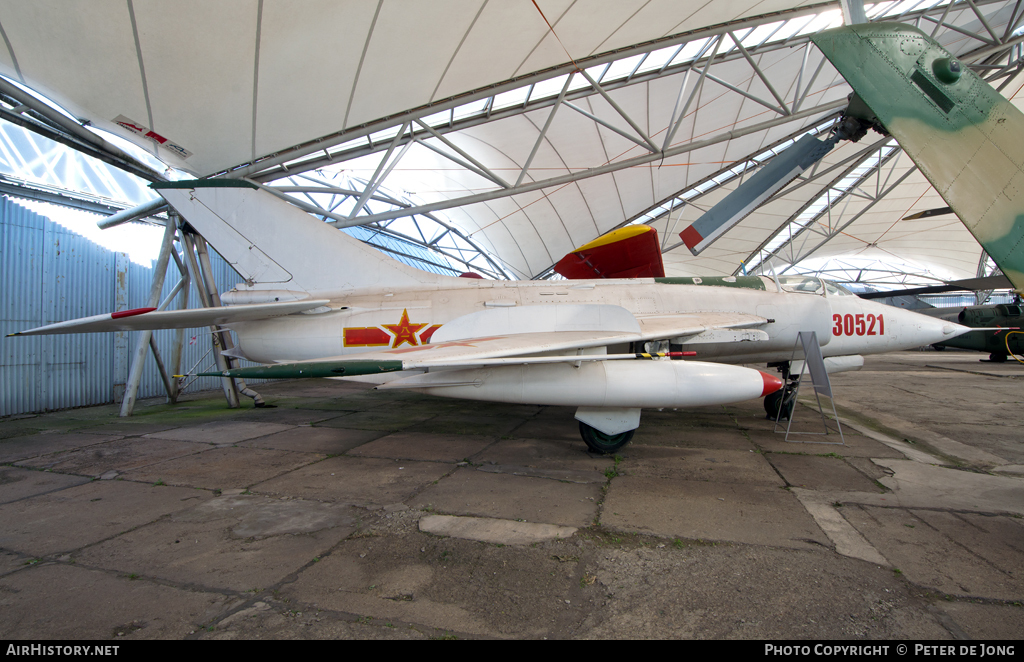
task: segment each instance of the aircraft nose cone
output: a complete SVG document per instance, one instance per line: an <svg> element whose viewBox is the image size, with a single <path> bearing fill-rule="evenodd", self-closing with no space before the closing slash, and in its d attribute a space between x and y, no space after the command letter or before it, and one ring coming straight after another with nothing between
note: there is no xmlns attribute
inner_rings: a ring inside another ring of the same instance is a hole
<svg viewBox="0 0 1024 662"><path fill-rule="evenodd" d="M759 371L762 377L763 383L763 389L761 395L763 397L777 391L783 387L784 382L776 376L768 374L762 371Z"/></svg>

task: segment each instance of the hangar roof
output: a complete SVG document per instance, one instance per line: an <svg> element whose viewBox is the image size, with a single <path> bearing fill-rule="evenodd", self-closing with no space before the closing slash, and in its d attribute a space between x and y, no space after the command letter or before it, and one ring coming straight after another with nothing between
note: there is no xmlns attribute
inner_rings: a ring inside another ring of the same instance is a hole
<svg viewBox="0 0 1024 662"><path fill-rule="evenodd" d="M756 168L808 130L822 130L841 111L850 88L807 40L808 34L842 24L838 2L622 0L408 0L320 1L248 0L161 2L154 0L4 1L0 15L0 73L52 100L89 125L133 141L191 176L246 177L265 184L312 169L346 178L357 191L326 216L340 227L438 211L522 278L543 275L565 252L625 223L647 221L661 232L668 275L729 274L771 258L777 265L831 256L897 259L949 279L976 275L981 249L953 215L901 222L906 214L945 205L898 147L875 134L841 145L804 178L797 180L696 258L679 242L678 233ZM1013 0L902 0L865 5L869 20L900 20L916 23L1018 102L1021 7ZM381 214L364 204L381 187L402 192L414 204ZM9 102L1 117L25 113Z"/></svg>

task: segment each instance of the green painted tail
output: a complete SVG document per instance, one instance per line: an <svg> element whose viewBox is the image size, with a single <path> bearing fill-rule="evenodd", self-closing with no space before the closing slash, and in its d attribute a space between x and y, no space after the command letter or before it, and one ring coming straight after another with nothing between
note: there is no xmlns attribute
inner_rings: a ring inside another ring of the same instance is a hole
<svg viewBox="0 0 1024 662"><path fill-rule="evenodd" d="M867 107L860 112L863 120L876 121L893 136L1019 291L1024 287L1024 114L921 30L899 23L856 24L820 34L811 39L844 77ZM858 104L853 103L849 112L857 114Z"/></svg>

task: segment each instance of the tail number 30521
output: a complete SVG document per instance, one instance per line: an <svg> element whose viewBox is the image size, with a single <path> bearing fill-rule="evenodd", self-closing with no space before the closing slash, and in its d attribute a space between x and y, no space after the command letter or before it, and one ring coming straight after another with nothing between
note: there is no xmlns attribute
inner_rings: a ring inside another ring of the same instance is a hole
<svg viewBox="0 0 1024 662"><path fill-rule="evenodd" d="M834 325L832 332L834 336L867 336L884 335L884 316L872 314L833 314Z"/></svg>

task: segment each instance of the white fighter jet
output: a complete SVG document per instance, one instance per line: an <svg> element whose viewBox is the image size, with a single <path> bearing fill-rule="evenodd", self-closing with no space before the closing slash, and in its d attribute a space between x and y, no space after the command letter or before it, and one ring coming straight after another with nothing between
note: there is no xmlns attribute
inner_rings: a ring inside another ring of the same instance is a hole
<svg viewBox="0 0 1024 662"><path fill-rule="evenodd" d="M43 326L16 335L178 328L217 324L232 330L238 339L233 355L266 365L215 374L233 377L297 378L318 377L372 380L381 388L411 389L432 395L498 402L574 406L585 443L596 452L613 452L629 441L639 424L641 408L695 407L736 402L780 393L784 383L778 377L736 364L767 363L788 367L799 331L815 331L830 370L855 369L864 363L861 355L913 348L948 340L970 329L957 324L860 299L832 283L815 278L726 277L601 279L554 281L498 281L440 276L403 265L251 184L231 179L154 184L159 193L229 262L245 281L221 296L224 307L176 311L125 311ZM651 341L670 346L663 358L644 351ZM698 360L681 360L695 352Z"/></svg>

